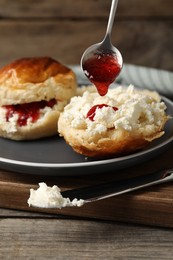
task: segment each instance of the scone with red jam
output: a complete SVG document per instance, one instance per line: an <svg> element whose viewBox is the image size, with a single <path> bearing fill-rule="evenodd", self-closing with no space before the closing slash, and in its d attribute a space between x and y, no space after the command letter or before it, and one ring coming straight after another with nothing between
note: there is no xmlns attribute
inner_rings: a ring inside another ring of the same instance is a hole
<svg viewBox="0 0 173 260"><path fill-rule="evenodd" d="M70 98L76 94L77 84L76 77L72 70L53 59L49 57L38 57L36 58L25 58L17 60L8 65L7 65L0 69L0 136L6 138L17 140L28 140L51 136L57 134L57 123L59 116L65 105L69 102Z"/></svg>

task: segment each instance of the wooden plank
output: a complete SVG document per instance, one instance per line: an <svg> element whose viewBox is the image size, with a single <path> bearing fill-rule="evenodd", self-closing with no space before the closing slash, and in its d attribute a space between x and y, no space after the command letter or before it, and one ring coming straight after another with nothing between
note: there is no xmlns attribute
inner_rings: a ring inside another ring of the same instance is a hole
<svg viewBox="0 0 173 260"><path fill-rule="evenodd" d="M172 246L173 240L173 234L172 230L166 229L161 229L128 225L124 225L113 223L90 221L86 221L47 219L32 219L17 219L4 219L0 221L0 233L1 237L0 244L0 259L61 259L82 260L94 259L98 260L109 259L152 259L165 260L172 259L173 250Z"/></svg>
<svg viewBox="0 0 173 260"><path fill-rule="evenodd" d="M0 219L9 218L32 218L30 219L35 218L45 218L43 219L51 218L55 218L55 215L36 212L31 212L19 210L13 209L8 209L0 208Z"/></svg>
<svg viewBox="0 0 173 260"><path fill-rule="evenodd" d="M3 171L0 172L0 208L17 209L27 211L53 214L59 216L87 217L91 219L97 219L117 221L121 221L131 223L138 223L148 225L168 227L173 227L173 197L172 195L173 183L169 183L147 188L139 191L114 197L100 201L87 204L79 208L75 207L65 208L60 210L56 209L44 209L29 207L26 200L29 198L30 187L35 189L38 187L38 183L44 181L50 186L57 184L62 190L96 184L108 181L129 178L133 176L145 174L162 168L173 167L172 156L172 146L168 151L145 163L113 173L108 173L97 175L84 176L70 177L30 175Z"/></svg>
<svg viewBox="0 0 173 260"><path fill-rule="evenodd" d="M129 0L131 1L125 0L120 0L118 6L117 10L117 14L118 16L123 18L127 17L132 18L148 18L146 17L153 19L161 17L170 17L170 19L173 15L173 1L171 0L148 0L142 1L144 0Z"/></svg>
<svg viewBox="0 0 173 260"><path fill-rule="evenodd" d="M85 49L92 44L101 41L104 35L107 22L105 21L81 21L80 23L76 21L61 21L57 22L53 21L37 21L23 22L1 21L0 26L0 30L1 40L0 45L1 49L0 58L0 66L4 65L12 60L22 57L31 56L51 56L66 64L80 64L80 59ZM137 23L134 21L117 21L112 33L112 39L113 43L122 53L125 63L130 63L145 66L171 70L173 70L172 56L173 50L173 36L172 31L173 25L173 21L141 21Z"/></svg>
<svg viewBox="0 0 173 260"><path fill-rule="evenodd" d="M35 1L31 0L27 1L18 0L20 1L1 0L1 8L0 13L1 17L10 18L28 18L32 17L37 18L65 18L69 19L69 18L90 17L107 17L110 8L111 0L106 1L102 0L97 1L93 0L88 1L82 0L74 0L76 1L68 0L60 1L52 0L46 1L48 0Z"/></svg>
<svg viewBox="0 0 173 260"><path fill-rule="evenodd" d="M74 0L76 1L68 0L60 1L52 0L46 1L48 0L36 1L30 0L26 1L20 0L16 1L8 0L0 0L1 7L0 12L0 16L4 18L28 18L32 17L37 18L85 18L94 18L92 19L102 18L107 19L110 10L111 0L101 0L97 1L93 0L88 1L82 0ZM118 5L117 14L118 17L149 17L153 18L160 17L169 17L173 15L173 4L172 0L134 0L129 1L127 0L121 0Z"/></svg>

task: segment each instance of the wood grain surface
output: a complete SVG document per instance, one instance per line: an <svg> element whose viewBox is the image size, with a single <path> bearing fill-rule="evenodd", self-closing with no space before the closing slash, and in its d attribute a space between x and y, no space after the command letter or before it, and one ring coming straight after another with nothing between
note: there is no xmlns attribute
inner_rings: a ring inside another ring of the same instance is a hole
<svg viewBox="0 0 173 260"><path fill-rule="evenodd" d="M72 1L73 0L57 1L53 0L49 1L19 1L1 0L0 21L1 48L0 59L0 66L1 66L15 59L28 56L51 56L66 64L79 64L81 56L86 48L92 44L102 40L106 30L111 1L98 0L86 1L82 0ZM112 34L112 42L122 53L124 62L139 65L164 69L173 70L172 60L173 56L173 36L172 32L173 24L173 0L160 0L148 1L136 0L131 1L125 0L121 0L119 3Z"/></svg>
<svg viewBox="0 0 173 260"><path fill-rule="evenodd" d="M24 217L19 219L15 218L5 218L0 220L0 234L2 234L0 242L0 253L1 259L54 259L63 260L67 259L76 260L93 260L97 259L102 260L108 259L110 260L117 259L146 259L171 260L173 251L172 247L173 239L173 234L172 230L166 229L161 229L138 226L117 224L115 223L99 221L76 220L50 219Z"/></svg>
<svg viewBox="0 0 173 260"><path fill-rule="evenodd" d="M111 0L92 0L88 1L82 0L63 0L65 1L49 0L50 1L44 0L37 1L31 0L26 1L20 0L16 1L8 0L0 0L1 8L0 12L1 18L38 18L60 18L60 17L69 19L73 17L79 18L83 17L87 19L88 17L92 17L96 19L103 17L107 19L111 4ZM129 0L120 0L118 4L116 15L118 18L121 17L148 17L152 18L159 17L172 17L173 12L172 5L173 5L172 0L145 0L145 4L143 0L131 0L129 5Z"/></svg>
<svg viewBox="0 0 173 260"><path fill-rule="evenodd" d="M38 183L43 181L51 186L56 184L63 190L85 186L97 184L99 183L113 180L124 179L152 172L164 168L173 168L172 157L172 145L166 152L142 164L136 165L127 169L111 173L108 172L104 174L88 176L74 176L70 177L30 175L3 171L0 172L0 207L3 208L16 209L34 212L50 213L57 215L73 216L106 220L119 221L130 223L138 223L142 224L166 227L173 227L173 196L172 194L173 184L169 183L147 188L134 192L87 204L79 208L75 207L65 208L60 210L56 209L44 209L29 207L26 200L29 198L29 194L30 188L38 189Z"/></svg>

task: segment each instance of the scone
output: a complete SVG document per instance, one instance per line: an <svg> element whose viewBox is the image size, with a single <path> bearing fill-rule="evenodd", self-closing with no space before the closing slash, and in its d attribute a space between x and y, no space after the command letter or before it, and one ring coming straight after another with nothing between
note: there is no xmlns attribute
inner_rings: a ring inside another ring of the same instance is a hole
<svg viewBox="0 0 173 260"><path fill-rule="evenodd" d="M17 140L28 140L41 138L57 134L57 123L59 116L65 105L69 102L70 98L76 94L77 84L76 77L73 71L59 62L49 57L34 57L32 58L25 58L17 60L8 65L7 65L0 69L0 136L6 138Z"/></svg>
<svg viewBox="0 0 173 260"><path fill-rule="evenodd" d="M106 96L100 96L97 92L89 91L85 91L82 96L77 96L72 98L70 103L66 106L60 116L58 123L58 129L59 133L76 152L89 157L108 157L123 154L128 154L143 148L153 140L160 137L164 134L164 126L169 117L166 114L166 107L164 102L160 100L160 96L155 92L138 90L131 86L125 87L120 86L109 90Z"/></svg>

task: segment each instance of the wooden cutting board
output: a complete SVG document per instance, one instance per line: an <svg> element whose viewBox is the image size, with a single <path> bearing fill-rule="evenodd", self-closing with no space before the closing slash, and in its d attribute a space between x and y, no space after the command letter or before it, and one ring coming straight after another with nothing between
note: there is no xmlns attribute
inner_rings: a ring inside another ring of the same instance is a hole
<svg viewBox="0 0 173 260"><path fill-rule="evenodd" d="M168 183L150 187L130 193L125 194L102 200L97 202L89 203L79 208L75 207L67 208L59 210L57 209L40 209L27 206L27 200L29 196L30 188L36 189L38 187L38 183L43 181L50 185L57 184L62 190L90 185L113 180L124 179L138 175L142 175L163 168L173 168L172 145L168 150L151 160L142 164L112 173L107 173L99 175L87 176L65 177L50 176L30 175L5 171L1 170L0 173L0 208L6 208L48 213L59 215L83 217L106 220L119 221L166 227L173 227L173 183Z"/></svg>

